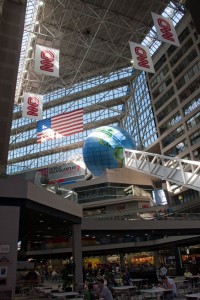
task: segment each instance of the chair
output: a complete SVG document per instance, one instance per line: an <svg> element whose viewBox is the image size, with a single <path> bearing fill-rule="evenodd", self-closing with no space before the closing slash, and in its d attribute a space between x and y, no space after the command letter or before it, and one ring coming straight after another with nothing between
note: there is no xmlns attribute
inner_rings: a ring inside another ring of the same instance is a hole
<svg viewBox="0 0 200 300"><path fill-rule="evenodd" d="M183 295L187 294L192 293L192 286L190 280L186 280L188 279L184 280L180 285L179 283L177 290L179 295L180 294L185 294Z"/></svg>

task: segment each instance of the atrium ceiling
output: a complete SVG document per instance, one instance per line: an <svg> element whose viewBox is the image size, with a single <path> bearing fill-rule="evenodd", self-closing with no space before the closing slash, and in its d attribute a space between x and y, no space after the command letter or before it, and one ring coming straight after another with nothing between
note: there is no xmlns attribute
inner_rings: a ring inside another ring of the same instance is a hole
<svg viewBox="0 0 200 300"><path fill-rule="evenodd" d="M162 13L166 6L175 4L169 4L169 0L82 0L45 0L38 8L34 24L30 24L24 29L31 32L29 41L29 45L26 51L26 58L24 64L24 69L21 75L21 80L19 84L18 96L22 96L23 92L36 92L41 94L45 94L61 88L71 88L75 83L82 82L93 77L102 75L106 77L109 74L122 67L131 66L131 55L128 42L132 41L140 44L149 33L149 44L156 42L151 30L153 23L151 12ZM44 46L55 48L60 50L60 75L58 78L34 73L34 52L36 43Z"/></svg>

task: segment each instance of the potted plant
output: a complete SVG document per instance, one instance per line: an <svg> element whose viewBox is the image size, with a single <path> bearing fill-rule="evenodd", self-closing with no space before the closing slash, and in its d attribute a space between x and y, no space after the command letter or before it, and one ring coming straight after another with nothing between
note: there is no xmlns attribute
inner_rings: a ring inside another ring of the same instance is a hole
<svg viewBox="0 0 200 300"><path fill-rule="evenodd" d="M62 272L62 278L63 286L63 290L67 292L70 291L72 291L73 282L74 274L74 267L73 263L70 263L66 265L65 266Z"/></svg>

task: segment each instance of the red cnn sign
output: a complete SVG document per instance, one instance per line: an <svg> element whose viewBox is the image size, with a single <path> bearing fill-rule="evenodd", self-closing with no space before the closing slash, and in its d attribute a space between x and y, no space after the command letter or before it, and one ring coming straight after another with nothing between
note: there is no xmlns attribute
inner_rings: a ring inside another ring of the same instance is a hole
<svg viewBox="0 0 200 300"><path fill-rule="evenodd" d="M159 23L161 33L163 38L169 41L175 42L175 39L174 39L171 27L168 21L162 18L158 18L158 25Z"/></svg>
<svg viewBox="0 0 200 300"><path fill-rule="evenodd" d="M176 46L180 46L180 45L176 32L175 28L173 24L172 20L166 18L160 15L156 14L152 12L152 16L156 30L159 41L160 40Z"/></svg>
<svg viewBox="0 0 200 300"><path fill-rule="evenodd" d="M40 69L45 71L48 72L53 72L54 70L54 63L55 57L53 52L49 50L45 50L41 51L41 58L40 65L41 63Z"/></svg>
<svg viewBox="0 0 200 300"><path fill-rule="evenodd" d="M155 73L155 72L152 60L150 55L149 48L145 46L133 42L129 42L131 52L133 61L133 66L134 64L135 69L143 70L143 71Z"/></svg>
<svg viewBox="0 0 200 300"><path fill-rule="evenodd" d="M51 48L44 46L40 45L36 45L35 54L35 58L34 71L37 73L46 75L51 76L59 77L59 55L60 51L57 49Z"/></svg>
<svg viewBox="0 0 200 300"><path fill-rule="evenodd" d="M32 119L40 120L42 119L42 115L43 99L41 95L34 94L30 93L24 93L24 99L22 113L22 117L24 117Z"/></svg>
<svg viewBox="0 0 200 300"><path fill-rule="evenodd" d="M37 98L33 96L34 97L28 97L27 115L36 116L38 116L39 106L39 100Z"/></svg>
<svg viewBox="0 0 200 300"><path fill-rule="evenodd" d="M139 66L145 68L150 69L150 67L149 62L147 58L147 54L145 50L143 48L139 47L135 47L135 51L138 63Z"/></svg>

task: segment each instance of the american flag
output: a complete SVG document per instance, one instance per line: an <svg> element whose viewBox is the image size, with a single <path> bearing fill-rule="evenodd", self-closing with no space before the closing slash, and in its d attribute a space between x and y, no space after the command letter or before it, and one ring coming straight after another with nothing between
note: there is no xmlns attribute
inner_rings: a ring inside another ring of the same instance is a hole
<svg viewBox="0 0 200 300"><path fill-rule="evenodd" d="M53 117L42 120L37 122L37 143L41 143L46 141L55 139L74 134L83 131L83 109L78 109L73 111L66 113L61 114Z"/></svg>

